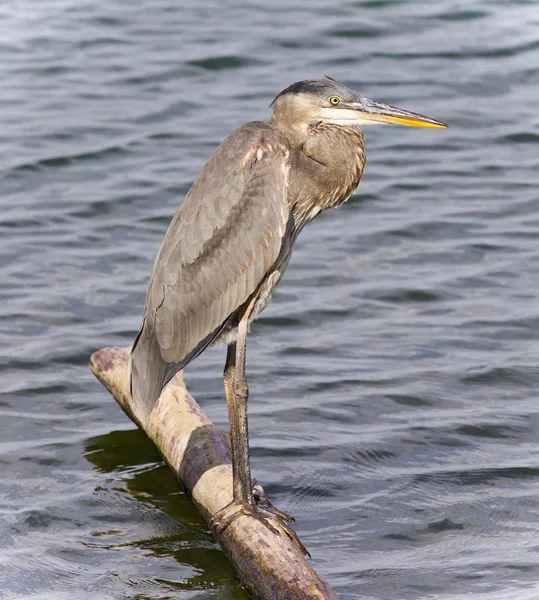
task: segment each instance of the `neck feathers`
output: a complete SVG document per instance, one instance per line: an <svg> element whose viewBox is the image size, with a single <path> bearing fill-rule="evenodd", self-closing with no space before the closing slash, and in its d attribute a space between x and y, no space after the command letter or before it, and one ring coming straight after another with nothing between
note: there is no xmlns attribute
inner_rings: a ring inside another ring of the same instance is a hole
<svg viewBox="0 0 539 600"><path fill-rule="evenodd" d="M356 189L362 177L366 162L366 152L362 133L357 127L339 126L321 123L310 128L306 142L295 154L296 168L292 164L290 184L294 212L301 221L307 222L323 210L341 205Z"/></svg>

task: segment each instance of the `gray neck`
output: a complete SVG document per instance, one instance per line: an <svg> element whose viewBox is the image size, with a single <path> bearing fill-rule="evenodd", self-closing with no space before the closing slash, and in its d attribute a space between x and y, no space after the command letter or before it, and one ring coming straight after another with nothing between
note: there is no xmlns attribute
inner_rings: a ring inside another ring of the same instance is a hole
<svg viewBox="0 0 539 600"><path fill-rule="evenodd" d="M296 147L291 154L291 163L289 194L292 209L298 221L304 223L309 221L322 211L342 204L356 189L362 177L366 161L366 155L363 135L358 128L321 124L310 128L308 135L301 147Z"/></svg>

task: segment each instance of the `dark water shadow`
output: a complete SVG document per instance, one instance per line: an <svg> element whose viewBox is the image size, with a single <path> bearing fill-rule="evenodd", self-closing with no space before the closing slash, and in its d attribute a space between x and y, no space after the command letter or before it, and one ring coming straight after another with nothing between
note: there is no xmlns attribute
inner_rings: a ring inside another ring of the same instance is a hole
<svg viewBox="0 0 539 600"><path fill-rule="evenodd" d="M169 597L167 592L212 590L208 598L229 598L235 600L246 600L250 597L242 588L226 556L210 533L204 520L154 445L139 428L112 432L92 439L86 443L84 457L99 471L113 476L103 480L103 492L108 484L116 491L125 492L137 501L137 509L132 520L139 520L146 531L148 522L159 531L158 535L128 541L124 545L129 545L150 554L155 558L174 559L181 565L189 565L196 574L180 581L172 581L156 576L151 583L155 591L148 593L141 589L139 593L134 590L133 598ZM194 432L188 443L199 448L207 446L209 436L221 435L221 444L226 445L226 436L211 427L201 427ZM210 454L204 464L204 470L223 463ZM179 471L192 478L194 474L187 465L183 465Z"/></svg>

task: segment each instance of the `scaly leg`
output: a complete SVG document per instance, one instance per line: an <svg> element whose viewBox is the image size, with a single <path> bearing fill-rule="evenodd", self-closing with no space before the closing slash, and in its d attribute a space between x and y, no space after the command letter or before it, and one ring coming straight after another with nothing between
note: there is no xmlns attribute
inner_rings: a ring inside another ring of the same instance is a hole
<svg viewBox="0 0 539 600"><path fill-rule="evenodd" d="M274 533L280 534L278 529L283 530L297 545L304 555L308 553L294 531L287 526L285 522L292 522L293 518L272 506L260 489L254 489L251 481L248 439L248 422L247 415L248 389L245 372L247 330L249 313L247 312L239 322L237 341L228 346L224 375L224 385L228 408L233 471L233 501L215 514L211 521L211 527L223 532L228 525L240 515L249 515L259 520Z"/></svg>

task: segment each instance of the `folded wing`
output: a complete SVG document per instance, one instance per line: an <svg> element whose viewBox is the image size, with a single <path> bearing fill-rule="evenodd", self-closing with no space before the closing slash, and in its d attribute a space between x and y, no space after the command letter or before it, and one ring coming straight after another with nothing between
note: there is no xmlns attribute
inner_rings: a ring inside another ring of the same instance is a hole
<svg viewBox="0 0 539 600"><path fill-rule="evenodd" d="M181 368L196 356L217 336L232 314L240 308L256 290L279 255L289 216L286 194L288 174L288 150L271 129L252 125L237 130L215 151L183 202L170 225L155 264L146 300L142 327L135 341L130 360L131 388L137 412L148 412L157 399L164 384Z"/></svg>

